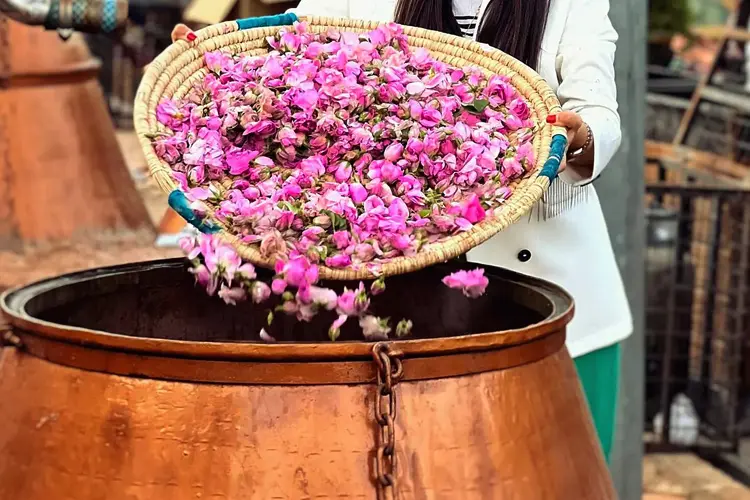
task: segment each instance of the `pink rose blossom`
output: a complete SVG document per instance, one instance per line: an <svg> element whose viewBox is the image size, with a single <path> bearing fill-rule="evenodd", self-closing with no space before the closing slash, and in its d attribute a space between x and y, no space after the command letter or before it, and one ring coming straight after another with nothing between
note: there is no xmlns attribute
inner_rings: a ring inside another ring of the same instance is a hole
<svg viewBox="0 0 750 500"><path fill-rule="evenodd" d="M338 304L338 297L335 291L330 289L313 286L310 289L310 296L313 303L327 310L335 310Z"/></svg>
<svg viewBox="0 0 750 500"><path fill-rule="evenodd" d="M478 197L474 194L472 194L463 206L460 214L468 221L473 224L480 222L485 219L485 211L480 202Z"/></svg>
<svg viewBox="0 0 750 500"><path fill-rule="evenodd" d="M348 316L343 314L338 316L338 318L334 321L329 329L329 338L334 342L340 335L340 329L347 320L348 320Z"/></svg>
<svg viewBox="0 0 750 500"><path fill-rule="evenodd" d="M357 183L354 183L349 186L349 193L353 202L358 205L363 203L368 196L368 193L365 187L361 184Z"/></svg>
<svg viewBox="0 0 750 500"><path fill-rule="evenodd" d="M287 282L282 279L274 279L272 283L271 288L272 290L275 295L280 295L284 293L287 287Z"/></svg>
<svg viewBox="0 0 750 500"><path fill-rule="evenodd" d="M343 249L349 246L351 240L351 236L349 232L345 231L339 231L334 233L332 237L334 243L338 249Z"/></svg>
<svg viewBox="0 0 750 500"><path fill-rule="evenodd" d="M343 268L349 266L351 263L351 257L346 254L338 254L333 256L326 259L326 265L330 267L337 268Z"/></svg>
<svg viewBox="0 0 750 500"><path fill-rule="evenodd" d="M347 181L351 177L352 171L352 166L347 162L342 162L338 164L335 173L335 178L337 182L343 182Z"/></svg>
<svg viewBox="0 0 750 500"><path fill-rule="evenodd" d="M209 296L213 296L217 291L219 284L219 276L210 272L206 266L202 264L199 264L191 269L191 273L195 276L196 282L200 285L205 288Z"/></svg>
<svg viewBox="0 0 750 500"><path fill-rule="evenodd" d="M286 248L286 244L281 234L277 231L273 230L264 235L261 241L260 250L261 255L265 258L271 258L284 253Z"/></svg>
<svg viewBox="0 0 750 500"><path fill-rule="evenodd" d="M404 149L403 145L399 143L393 143L387 147L384 152L384 158L390 162L394 163L401 159Z"/></svg>
<svg viewBox="0 0 750 500"><path fill-rule="evenodd" d="M343 293L338 297L337 309L340 314L348 316L360 316L369 306L369 300L365 291L363 283L360 283L358 288L355 290L350 290L345 288Z"/></svg>
<svg viewBox="0 0 750 500"><path fill-rule="evenodd" d="M255 268L252 264L248 263L244 263L238 267L237 272L237 276L243 280L254 280L257 276Z"/></svg>
<svg viewBox="0 0 750 500"><path fill-rule="evenodd" d="M225 286L222 286L218 294L221 299L226 303L232 305L236 305L237 303L246 299L247 295L246 291L243 289L238 287L234 288L230 288Z"/></svg>
<svg viewBox="0 0 750 500"><path fill-rule="evenodd" d="M251 293L253 302L257 304L261 303L265 301L270 297L271 293L271 288L266 284L260 281L257 281L252 284Z"/></svg>
<svg viewBox="0 0 750 500"><path fill-rule="evenodd" d="M361 318L359 322L361 329L362 327L363 334L366 340L370 341L383 340L387 340L391 330L388 321L369 315Z"/></svg>
<svg viewBox="0 0 750 500"><path fill-rule="evenodd" d="M515 99L509 104L508 109L512 114L516 115L519 119L523 120L527 119L530 115L530 110L528 105L523 98Z"/></svg>
<svg viewBox="0 0 750 500"><path fill-rule="evenodd" d="M156 113L157 115L157 119L161 124L178 131L188 118L189 114L178 105L175 101L169 100L163 100L157 107Z"/></svg>
<svg viewBox="0 0 750 500"><path fill-rule="evenodd" d="M513 157L504 159L502 165L503 169L502 170L503 176L509 179L515 178L523 174L524 170L517 158Z"/></svg>
<svg viewBox="0 0 750 500"><path fill-rule="evenodd" d="M488 285L488 280L484 275L484 269L477 269L469 271L458 271L444 278L443 283L448 287L461 290L464 295L470 298L476 298L483 295Z"/></svg>
<svg viewBox="0 0 750 500"><path fill-rule="evenodd" d="M384 278L379 278L372 283L370 289L370 293L374 296L382 294L386 289L385 281Z"/></svg>

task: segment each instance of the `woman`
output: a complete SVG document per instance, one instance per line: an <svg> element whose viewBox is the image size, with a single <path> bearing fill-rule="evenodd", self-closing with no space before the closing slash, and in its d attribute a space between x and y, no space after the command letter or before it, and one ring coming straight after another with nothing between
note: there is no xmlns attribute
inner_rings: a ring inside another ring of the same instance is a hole
<svg viewBox="0 0 750 500"><path fill-rule="evenodd" d="M560 284L572 294L577 304L577 314L569 328L567 345L576 363L604 451L608 457L613 438L620 357L618 343L632 332L630 313L597 195L590 183L600 174L618 148L621 139L613 65L617 35L608 18L609 0L302 0L295 12L300 15L319 15L401 23L469 37L501 49L536 69L556 91L565 111L547 120L567 128L570 144L566 168L552 186L545 202L540 204L530 216L468 254L469 260L508 268ZM175 37L194 41L194 35L183 25L175 29Z"/></svg>

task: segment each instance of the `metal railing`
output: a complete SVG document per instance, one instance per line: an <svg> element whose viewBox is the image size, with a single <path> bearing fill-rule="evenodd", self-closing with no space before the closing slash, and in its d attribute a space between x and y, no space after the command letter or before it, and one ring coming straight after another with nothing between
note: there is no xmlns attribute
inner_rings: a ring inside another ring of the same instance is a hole
<svg viewBox="0 0 750 500"><path fill-rule="evenodd" d="M750 435L750 355L750 334L750 191L726 187L704 187L696 185L652 185L647 186L646 225L647 229L646 276L647 289L646 306L646 443L649 450L682 447L724 452L737 452L742 437Z"/></svg>

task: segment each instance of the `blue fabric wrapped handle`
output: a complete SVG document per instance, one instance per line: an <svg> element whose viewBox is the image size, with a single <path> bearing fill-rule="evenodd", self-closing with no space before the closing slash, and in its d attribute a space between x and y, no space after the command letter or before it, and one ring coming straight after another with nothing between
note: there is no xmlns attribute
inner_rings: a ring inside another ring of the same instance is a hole
<svg viewBox="0 0 750 500"><path fill-rule="evenodd" d="M298 17L293 13L287 13L278 15L270 16L257 17L242 19L236 21L240 29L243 30L264 27L280 26L291 25L298 21Z"/></svg>
<svg viewBox="0 0 750 500"><path fill-rule="evenodd" d="M555 134L552 138L549 157L545 163L539 175L547 177L551 181L557 177L562 160L564 157L567 144L567 137L562 134Z"/></svg>
<svg viewBox="0 0 750 500"><path fill-rule="evenodd" d="M190 208L189 203L184 193L178 190L173 190L168 197L168 203L170 207L189 223L195 227L201 232L206 234L210 234L218 232L220 228L216 225L200 217Z"/></svg>
<svg viewBox="0 0 750 500"><path fill-rule="evenodd" d="M71 28L75 30L91 31L93 30L105 33L113 33L117 28L117 0L101 0L100 5L100 10L93 10L89 0L72 0L69 5L70 11L70 26L64 26L64 28ZM49 9L44 24L46 29L56 29L60 28L61 18L61 10L60 6L61 0L52 0L49 4Z"/></svg>
<svg viewBox="0 0 750 500"><path fill-rule="evenodd" d="M168 197L168 203L170 207L189 223L203 233L208 234L216 233L220 230L219 226L201 217L192 210L188 201L184 193L178 190L173 190ZM256 28L291 25L298 21L298 17L292 13L278 15L248 18L237 20L236 22L240 30L244 30Z"/></svg>

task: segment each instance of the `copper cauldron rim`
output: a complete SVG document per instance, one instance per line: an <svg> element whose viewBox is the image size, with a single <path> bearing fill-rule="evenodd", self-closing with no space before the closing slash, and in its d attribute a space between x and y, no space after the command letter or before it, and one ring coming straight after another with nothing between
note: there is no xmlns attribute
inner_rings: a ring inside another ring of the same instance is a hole
<svg viewBox="0 0 750 500"><path fill-rule="evenodd" d="M167 259L91 269L49 278L7 290L0 297L0 310L10 325L22 335L67 344L84 345L89 349L101 349L140 355L154 354L163 357L216 360L278 361L283 360L310 361L338 361L372 359L373 342L268 343L246 342L209 342L143 338L77 327L61 325L35 318L25 312L24 306L31 298L55 285L97 279L102 277L161 268L185 267L185 259ZM558 298L553 303L553 311L545 320L521 329L482 333L452 337L429 339L394 340L393 344L403 353L405 358L499 350L532 342L562 331L573 317L574 305L572 297L560 287L546 281L504 269L491 268L507 275L507 280L519 283L528 288Z"/></svg>

